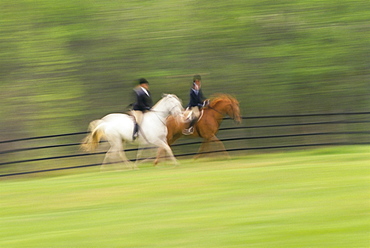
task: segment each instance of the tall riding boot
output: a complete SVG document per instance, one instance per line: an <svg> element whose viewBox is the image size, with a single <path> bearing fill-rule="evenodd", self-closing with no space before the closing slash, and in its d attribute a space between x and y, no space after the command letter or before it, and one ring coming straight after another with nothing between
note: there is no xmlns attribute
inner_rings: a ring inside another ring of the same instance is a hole
<svg viewBox="0 0 370 248"><path fill-rule="evenodd" d="M193 119L193 121L192 119L189 125L189 128L188 129L184 129L183 132L184 135L189 135L193 134L194 130L194 126L193 128L194 125L197 121L197 119Z"/></svg>
<svg viewBox="0 0 370 248"><path fill-rule="evenodd" d="M138 136L139 126L136 122L134 126L133 136L133 140L135 140Z"/></svg>

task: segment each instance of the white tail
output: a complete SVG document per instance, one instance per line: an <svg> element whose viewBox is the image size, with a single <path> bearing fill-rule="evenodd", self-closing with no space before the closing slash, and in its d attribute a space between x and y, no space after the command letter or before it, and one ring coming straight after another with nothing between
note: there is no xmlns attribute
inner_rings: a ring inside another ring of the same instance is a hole
<svg viewBox="0 0 370 248"><path fill-rule="evenodd" d="M94 151L98 146L100 141L104 134L104 133L101 129L102 120L97 120L90 122L88 130L90 132L83 140L81 144L81 149L85 151L90 152Z"/></svg>

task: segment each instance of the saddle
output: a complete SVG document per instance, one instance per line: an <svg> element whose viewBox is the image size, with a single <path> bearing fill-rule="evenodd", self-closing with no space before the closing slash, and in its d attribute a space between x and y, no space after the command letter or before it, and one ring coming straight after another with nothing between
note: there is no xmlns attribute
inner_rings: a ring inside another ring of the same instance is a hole
<svg viewBox="0 0 370 248"><path fill-rule="evenodd" d="M193 133L194 132L194 128L193 128L196 123L200 121L203 116L203 114L204 110L202 109L199 114L199 116L194 115L193 111L192 111L188 109L186 111L185 109L185 114L184 118L185 120L184 122L188 124L187 128L184 129L182 133L185 135L189 135Z"/></svg>
<svg viewBox="0 0 370 248"><path fill-rule="evenodd" d="M199 112L199 116L197 116L193 113L194 112L188 109L187 108L184 112L184 122L186 123L190 123L194 122L194 124L196 123L202 118L204 110L203 109Z"/></svg>

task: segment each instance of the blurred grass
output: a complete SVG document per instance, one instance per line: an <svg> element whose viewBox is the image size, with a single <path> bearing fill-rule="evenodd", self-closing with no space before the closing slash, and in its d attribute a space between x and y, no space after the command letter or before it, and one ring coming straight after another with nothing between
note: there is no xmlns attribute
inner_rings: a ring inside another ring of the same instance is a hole
<svg viewBox="0 0 370 248"><path fill-rule="evenodd" d="M1 181L0 241L0 247L326 247L369 247L370 222L369 217L370 204L369 199L370 188L369 177L370 152L368 146L350 146L296 152L255 155L235 158L228 161L182 160L181 165L175 168L164 165L157 169L144 163L139 171L121 171L99 173L94 169L86 169L84 173L61 175L54 173L32 178L23 177Z"/></svg>

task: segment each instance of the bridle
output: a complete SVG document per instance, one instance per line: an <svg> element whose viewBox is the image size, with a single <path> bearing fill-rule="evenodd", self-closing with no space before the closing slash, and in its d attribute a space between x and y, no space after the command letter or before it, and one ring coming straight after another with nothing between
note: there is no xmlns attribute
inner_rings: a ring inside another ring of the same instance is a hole
<svg viewBox="0 0 370 248"><path fill-rule="evenodd" d="M218 113L222 115L226 115L225 114L214 108L209 105L207 106L210 110L211 109ZM235 118L234 114L234 110L233 112L232 110L233 116L232 115L233 120ZM233 110L233 107L231 103L230 105L231 109Z"/></svg>

